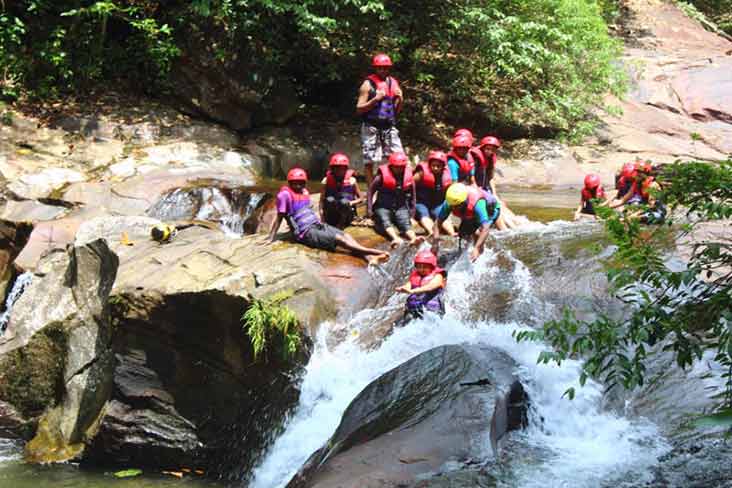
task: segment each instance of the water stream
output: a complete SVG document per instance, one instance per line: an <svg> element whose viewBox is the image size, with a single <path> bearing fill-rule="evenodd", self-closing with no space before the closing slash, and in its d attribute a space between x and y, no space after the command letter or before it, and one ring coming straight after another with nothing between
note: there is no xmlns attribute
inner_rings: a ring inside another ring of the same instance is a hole
<svg viewBox="0 0 732 488"><path fill-rule="evenodd" d="M335 430L348 404L369 382L416 355L437 346L462 343L494 345L506 351L519 365L519 374L527 388L533 405L531 427L521 434L523 449L502 471L501 487L567 486L578 487L616 486L624 480L640 481L649 475L649 468L669 448L655 426L647 421L622 417L603 409L602 385L590 384L581 389L577 383L581 363L567 360L561 367L535 364L543 346L538 344L517 344L511 333L527 328L527 324L516 321L470 321L465 319L475 305L471 291L477 284L495 281L497 275L506 273L505 259L512 263L510 276L503 276L502 281L511 283L511 310L503 314L508 317L521 317L529 308L539 321L556 308L534 293L536 284L530 270L509 252L498 249L487 251L473 267L463 254L450 269L447 291L448 312L443 319L434 316L413 322L389 335L377 349L365 349L359 339L372 323L392 309L401 307L403 298L393 296L381 307L356 313L344 328L330 323L322 327L303 381L301 399L284 432L276 441L260 466L256 468L251 486L255 488L271 488L284 486L312 452L321 447ZM333 346L328 339L333 329L346 328L345 341ZM577 386L578 395L572 402L562 396L569 386ZM538 233L552 232L544 227Z"/></svg>

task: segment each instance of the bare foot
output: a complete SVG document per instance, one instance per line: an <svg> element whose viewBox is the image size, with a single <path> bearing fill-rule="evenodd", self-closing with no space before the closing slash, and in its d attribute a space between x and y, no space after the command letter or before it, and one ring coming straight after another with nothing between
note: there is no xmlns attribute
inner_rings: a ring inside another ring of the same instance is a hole
<svg viewBox="0 0 732 488"><path fill-rule="evenodd" d="M388 261L390 257L389 253L385 253L387 252L377 255L370 255L366 256L366 259L369 265L377 265L384 262Z"/></svg>
<svg viewBox="0 0 732 488"><path fill-rule="evenodd" d="M393 249L395 249L402 245L404 243L403 239L399 238L396 238L391 242L390 247Z"/></svg>
<svg viewBox="0 0 732 488"><path fill-rule="evenodd" d="M411 240L410 241L410 245L419 245L424 242L425 242L425 237L423 236L418 236Z"/></svg>

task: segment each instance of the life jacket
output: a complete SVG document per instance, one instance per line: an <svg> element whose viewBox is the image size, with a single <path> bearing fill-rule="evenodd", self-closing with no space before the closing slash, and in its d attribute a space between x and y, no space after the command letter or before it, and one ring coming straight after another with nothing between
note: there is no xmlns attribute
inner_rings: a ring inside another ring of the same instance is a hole
<svg viewBox="0 0 732 488"><path fill-rule="evenodd" d="M477 184L484 189L488 191L492 191L490 187L490 182L493 178L495 165L497 161L497 154L491 154L490 158L486 158L486 157L480 148L471 148L470 153L475 163L475 176Z"/></svg>
<svg viewBox="0 0 732 488"><path fill-rule="evenodd" d="M373 99L376 95L376 91L380 90L385 93L385 97L381 100L371 109L362 115L364 121L374 125L382 127L395 125L396 119L396 92L399 85L397 80L389 75L384 81L376 75L372 74L367 77L367 81L370 83L371 87L369 94L369 100Z"/></svg>
<svg viewBox="0 0 732 488"><path fill-rule="evenodd" d="M288 223L296 239L300 240L309 229L314 225L320 223L319 216L312 210L309 193L305 188L301 194L294 191L288 186L283 186L279 192L285 191L289 193L292 199L292 206L287 216Z"/></svg>
<svg viewBox="0 0 732 488"><path fill-rule="evenodd" d="M452 151L447 154L449 163L449 159L452 159L457 162L459 166L458 177L458 182L463 182L468 181L470 177L470 173L474 168L474 162L471 154L469 152L464 159L459 157Z"/></svg>
<svg viewBox="0 0 732 488"><path fill-rule="evenodd" d="M351 184L351 178L353 178L355 171L351 169L348 169L342 181L336 180L335 176L331 170L328 170L326 174L326 197L334 197L339 199L343 198L351 201L355 199L356 195L356 191L354 185Z"/></svg>
<svg viewBox="0 0 732 488"><path fill-rule="evenodd" d="M444 313L444 305L442 297L444 292L444 283L443 286L433 291L422 293L410 294L407 300L406 306L407 310L412 311L428 310L437 313ZM447 272L441 268L435 267L428 275L422 276L415 270L412 271L409 280L412 289L428 284L438 274L443 274L446 278Z"/></svg>
<svg viewBox="0 0 732 488"><path fill-rule="evenodd" d="M595 211L591 199L605 199L606 195L604 190L602 186L599 186L596 191L594 195L591 191L584 187L581 192L582 208L580 212L594 215Z"/></svg>
<svg viewBox="0 0 732 488"><path fill-rule="evenodd" d="M411 194L413 182L413 173L411 168L408 164L404 170L401 186L397 181L388 164L385 164L378 167L379 174L381 175L381 185L379 189L376 204L376 208L383 208L394 209L401 208L407 205L407 198Z"/></svg>
<svg viewBox="0 0 732 488"><path fill-rule="evenodd" d="M637 181L632 181L630 187L626 193L630 192L631 196L626 204L636 205L640 204L647 203L647 199L644 199L641 184Z"/></svg>
<svg viewBox="0 0 732 488"><path fill-rule="evenodd" d="M632 179L629 179L624 176L619 176L616 182L616 188L618 191L617 198L622 198L632 187L633 183Z"/></svg>
<svg viewBox="0 0 732 488"><path fill-rule="evenodd" d="M428 163L423 162L418 165L422 172L422 178L416 183L417 199L418 203L424 203L431 207L438 205L444 200L446 190L452 182L451 174L448 168L444 167L439 181L438 182Z"/></svg>
<svg viewBox="0 0 732 488"><path fill-rule="evenodd" d="M453 208L452 211L453 215L457 216L462 220L469 220L475 218L475 207L480 200L482 199L486 200L487 206L495 205L497 202L496 198L490 192L486 192L485 190L477 188L470 186L472 187L468 187L468 196L466 204Z"/></svg>
<svg viewBox="0 0 732 488"><path fill-rule="evenodd" d="M648 203L650 198L649 190L655 181L654 177L650 176L650 177L645 178L641 185L640 189L640 193L644 203Z"/></svg>

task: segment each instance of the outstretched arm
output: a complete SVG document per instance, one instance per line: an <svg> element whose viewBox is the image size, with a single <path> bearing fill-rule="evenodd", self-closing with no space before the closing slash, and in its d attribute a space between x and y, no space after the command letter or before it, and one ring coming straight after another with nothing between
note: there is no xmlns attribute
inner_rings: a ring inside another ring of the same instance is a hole
<svg viewBox="0 0 732 488"><path fill-rule="evenodd" d="M376 191L381 184L381 176L379 173L373 180L368 190L367 197L367 214L370 218L372 215L373 196Z"/></svg>
<svg viewBox="0 0 732 488"><path fill-rule="evenodd" d="M278 213L272 224L272 226L270 230L269 239L270 242L274 242L276 235L277 231L279 228L283 219L285 215L286 214Z"/></svg>

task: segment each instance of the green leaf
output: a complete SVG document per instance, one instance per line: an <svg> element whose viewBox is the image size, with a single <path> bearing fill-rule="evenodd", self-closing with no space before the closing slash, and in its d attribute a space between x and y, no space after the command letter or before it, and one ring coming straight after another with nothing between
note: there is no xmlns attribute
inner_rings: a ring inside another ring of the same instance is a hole
<svg viewBox="0 0 732 488"><path fill-rule="evenodd" d="M144 472L140 469L128 469L126 470L118 471L113 474L117 478L126 478L135 477L140 475Z"/></svg>

